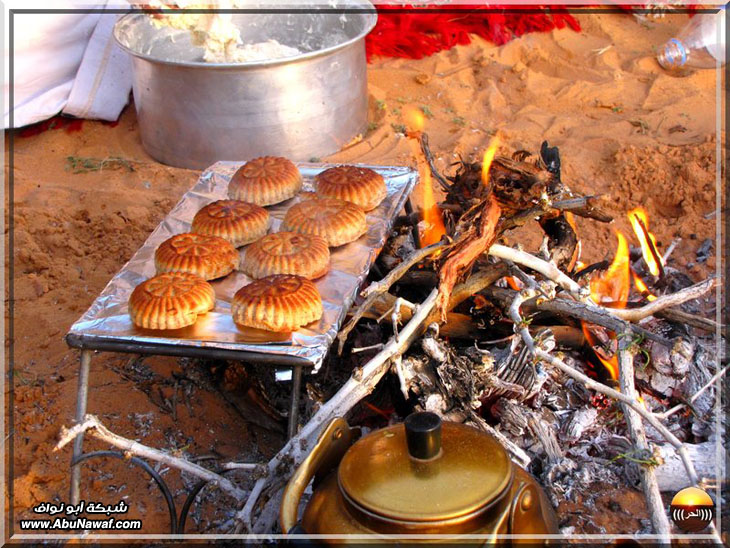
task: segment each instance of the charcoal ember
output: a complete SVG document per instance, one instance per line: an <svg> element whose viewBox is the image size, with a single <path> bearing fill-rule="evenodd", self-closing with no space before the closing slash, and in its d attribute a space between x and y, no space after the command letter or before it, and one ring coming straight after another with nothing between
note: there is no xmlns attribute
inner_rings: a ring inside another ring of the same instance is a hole
<svg viewBox="0 0 730 548"><path fill-rule="evenodd" d="M381 264L389 271L393 269L414 252L416 248L411 227L407 224L394 229L391 233L391 237L387 240L379 257Z"/></svg>
<svg viewBox="0 0 730 548"><path fill-rule="evenodd" d="M671 395L678 384L677 380L671 377L656 372L651 375L650 384L653 389L662 394L667 396Z"/></svg>
<svg viewBox="0 0 730 548"><path fill-rule="evenodd" d="M704 386L709 382L716 370L717 358L713 348L709 348L702 344L698 344L690 367L685 379L678 391L683 401L687 401L691 398ZM699 439L706 439L712 431L712 424L714 417L714 409L716 398L716 387L711 387L706 390L691 404L693 412L691 419L692 424L691 429L692 434Z"/></svg>
<svg viewBox="0 0 730 548"><path fill-rule="evenodd" d="M579 497L583 497L582 503L588 510L595 509L595 500L603 493L603 489L595 489L596 485L620 485L620 479L615 466L602 459L592 459L588 461L581 462L565 457L548 465L540 477L541 483L545 488L549 498L554 505L560 502L560 499L574 501Z"/></svg>
<svg viewBox="0 0 730 548"><path fill-rule="evenodd" d="M648 343L648 350L650 359L647 367L637 367L636 372L639 379L646 380L654 390L665 396L670 396L680 385L686 376L693 361L696 346L687 338L677 337L671 350L663 345L653 342ZM666 332L671 328L665 328Z"/></svg>
<svg viewBox="0 0 730 548"><path fill-rule="evenodd" d="M529 427L529 418L526 413L522 410L521 406L512 400L505 398L499 398L492 406L491 411L493 415L499 418L500 424L502 430L510 433L515 438L520 438L524 436Z"/></svg>
<svg viewBox="0 0 730 548"><path fill-rule="evenodd" d="M596 420L598 416L598 412L596 408L590 405L587 405L574 412L572 416L561 432L562 439L569 443L574 443L580 439L584 434L592 429L596 426Z"/></svg>
<svg viewBox="0 0 730 548"><path fill-rule="evenodd" d="M711 255L713 244L713 240L708 238L704 240L698 249L696 253L696 259L698 263L702 263L707 261L707 260Z"/></svg>
<svg viewBox="0 0 730 548"><path fill-rule="evenodd" d="M677 377L683 378L688 372L695 353L695 345L687 339L677 339L670 352L670 361L672 369L672 374Z"/></svg>

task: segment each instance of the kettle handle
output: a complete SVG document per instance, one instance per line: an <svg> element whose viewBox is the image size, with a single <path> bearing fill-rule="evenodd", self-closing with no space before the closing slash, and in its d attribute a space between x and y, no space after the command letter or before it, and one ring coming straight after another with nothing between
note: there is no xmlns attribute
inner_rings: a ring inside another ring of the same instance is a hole
<svg viewBox="0 0 730 548"><path fill-rule="evenodd" d="M303 461L289 481L284 491L280 511L280 524L282 532L286 534L297 524L299 502L304 491L314 476L321 477L332 469L336 467L359 433L360 428L351 428L343 418L337 417L331 421L319 435L317 442L310 453Z"/></svg>

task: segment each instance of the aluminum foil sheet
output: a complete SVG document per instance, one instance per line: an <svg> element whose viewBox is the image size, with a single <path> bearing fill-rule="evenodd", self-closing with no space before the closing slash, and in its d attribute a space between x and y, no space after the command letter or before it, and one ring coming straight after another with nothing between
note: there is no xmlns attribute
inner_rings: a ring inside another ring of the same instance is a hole
<svg viewBox="0 0 730 548"><path fill-rule="evenodd" d="M212 282L216 295L216 305L213 311L199 317L194 325L177 330L159 331L140 329L132 323L128 314L128 299L135 286L155 275L154 253L159 244L174 234L189 232L194 215L204 206L213 201L227 198L227 186L230 178L243 162L218 162L203 172L195 186L187 192L125 266L113 278L92 305L70 329L69 334L82 336L86 347L93 348L95 341L165 345L193 348L205 347L231 350L242 353L253 352L302 358L311 363L315 372L319 369L372 265L387 239L395 217L402 208L418 178L417 172L405 167L389 166L366 166L380 173L386 181L388 194L380 206L367 214L368 230L359 240L331 250L330 272L315 282L323 300L323 316L320 320L289 334L269 334L256 330L247 331L236 326L232 320L230 306L235 292L252 280L241 272L235 272L224 278ZM335 164L300 163L299 167L304 179L304 192L312 190L312 177ZM284 203L268 207L272 220L270 232L277 231L289 207L300 199L296 197Z"/></svg>

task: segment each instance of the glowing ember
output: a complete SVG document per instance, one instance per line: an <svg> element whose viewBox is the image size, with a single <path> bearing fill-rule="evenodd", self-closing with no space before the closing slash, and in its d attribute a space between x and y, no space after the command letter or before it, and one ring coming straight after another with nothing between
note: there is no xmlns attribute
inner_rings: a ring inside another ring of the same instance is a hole
<svg viewBox="0 0 730 548"><path fill-rule="evenodd" d="M491 141L484 155L483 159L481 177L483 183L486 187L489 182L489 171L498 147L500 143L498 135L495 135Z"/></svg>
<svg viewBox="0 0 730 548"><path fill-rule="evenodd" d="M641 206L629 211L628 216L634 231L640 243L643 257L649 268L650 273L655 276L659 275L661 270L660 266L661 257L655 256L652 252L652 248L647 240L647 235L655 251L656 249L656 241L654 235L649 230L648 217L646 212Z"/></svg>
<svg viewBox="0 0 730 548"><path fill-rule="evenodd" d="M591 298L598 304L602 304L614 308L625 308L629 296L630 286L629 247L626 239L621 232L617 232L618 243L616 253L613 261L609 268L603 274L595 276L590 280L590 288Z"/></svg>
<svg viewBox="0 0 730 548"><path fill-rule="evenodd" d="M618 359L617 355L613 355L609 360L604 359L599 352L596 351L596 347L598 343L596 339L588 328L586 322L581 321L582 330L586 340L590 346L594 349L594 353L609 373L613 380L618 380Z"/></svg>
<svg viewBox="0 0 730 548"><path fill-rule="evenodd" d="M514 290L516 291L520 291L523 287L523 285L521 281L516 278L512 276L508 276L504 278L506 279L505 280L510 287Z"/></svg>

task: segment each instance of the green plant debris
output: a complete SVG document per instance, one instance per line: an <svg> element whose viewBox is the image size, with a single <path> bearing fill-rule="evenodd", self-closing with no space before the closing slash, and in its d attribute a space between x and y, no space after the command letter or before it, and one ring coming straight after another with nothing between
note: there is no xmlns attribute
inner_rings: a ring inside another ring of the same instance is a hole
<svg viewBox="0 0 730 548"><path fill-rule="evenodd" d="M368 132L371 132L376 130L379 126L379 124L375 122L369 122L367 129Z"/></svg>
<svg viewBox="0 0 730 548"><path fill-rule="evenodd" d="M400 115L401 113L401 108L397 107L396 107L392 109L392 113L395 115Z"/></svg>
<svg viewBox="0 0 730 548"><path fill-rule="evenodd" d="M639 129L639 133L642 134L647 134L649 129L649 127L648 123L644 120L640 119L635 119L637 120L629 120L629 122L632 126L640 128Z"/></svg>
<svg viewBox="0 0 730 548"><path fill-rule="evenodd" d="M108 157L103 159L90 157L68 156L66 170L70 169L74 174L108 170L116 170L125 169L130 172L134 171L133 163L126 159L119 157Z"/></svg>
<svg viewBox="0 0 730 548"><path fill-rule="evenodd" d="M433 118L433 113L428 105L422 105L420 108L424 115L428 118Z"/></svg>
<svg viewBox="0 0 730 548"><path fill-rule="evenodd" d="M406 125L402 124L398 124L392 123L391 126L396 133L399 133L405 135L407 131Z"/></svg>
<svg viewBox="0 0 730 548"><path fill-rule="evenodd" d="M403 104L404 104L410 101L404 97L398 97L395 99L398 103Z"/></svg>
<svg viewBox="0 0 730 548"><path fill-rule="evenodd" d="M383 100L377 100L376 103L378 110L385 110L387 106L385 101Z"/></svg>
<svg viewBox="0 0 730 548"><path fill-rule="evenodd" d="M632 456L642 452L636 451L630 451L632 452L621 453L612 458L610 462L614 462L621 459L625 459L635 463L642 464L648 466L657 466L660 464L657 459L653 457L647 458L639 458Z"/></svg>
<svg viewBox="0 0 730 548"><path fill-rule="evenodd" d="M452 123L456 124L457 126L464 127L466 126L466 120L464 117L460 116L455 116L457 117L452 118Z"/></svg>

